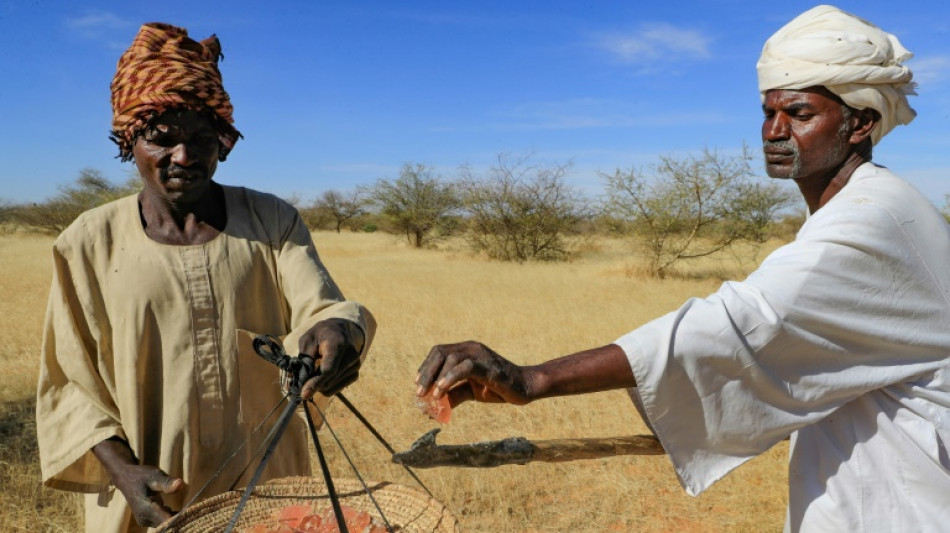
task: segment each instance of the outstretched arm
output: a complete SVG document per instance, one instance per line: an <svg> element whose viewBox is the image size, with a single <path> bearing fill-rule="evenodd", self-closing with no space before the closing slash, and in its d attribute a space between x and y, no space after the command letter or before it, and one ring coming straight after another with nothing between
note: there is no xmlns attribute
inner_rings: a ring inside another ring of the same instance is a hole
<svg viewBox="0 0 950 533"><path fill-rule="evenodd" d="M484 402L523 405L542 398L589 393L637 386L626 355L619 346L612 344L576 353L531 366L519 366L509 361L481 343L469 341L461 343L434 346L420 367L416 379L418 396L424 396L431 390L434 397L438 398L445 394L449 395L450 403L454 406L468 400Z"/></svg>

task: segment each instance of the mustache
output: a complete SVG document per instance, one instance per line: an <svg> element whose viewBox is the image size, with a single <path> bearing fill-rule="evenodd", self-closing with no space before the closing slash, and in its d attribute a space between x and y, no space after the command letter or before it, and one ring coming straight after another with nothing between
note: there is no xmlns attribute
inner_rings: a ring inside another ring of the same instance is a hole
<svg viewBox="0 0 950 533"><path fill-rule="evenodd" d="M797 146L789 140L774 141L765 140L763 143L763 149L776 149L792 153L797 154Z"/></svg>
<svg viewBox="0 0 950 533"><path fill-rule="evenodd" d="M169 166L161 169L160 172L160 177L163 182L171 179L190 179L203 178L206 174L199 169L190 169L174 164L170 164Z"/></svg>

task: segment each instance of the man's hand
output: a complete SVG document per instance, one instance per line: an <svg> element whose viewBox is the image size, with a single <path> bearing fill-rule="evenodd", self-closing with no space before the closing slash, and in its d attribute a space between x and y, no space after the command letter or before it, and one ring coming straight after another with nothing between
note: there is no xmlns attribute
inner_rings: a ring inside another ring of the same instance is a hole
<svg viewBox="0 0 950 533"><path fill-rule="evenodd" d="M433 398L439 398L444 394L448 394L450 403L453 407L467 400L492 403L508 403L522 406L532 401L530 369L512 363L481 343L469 341L464 343L440 345L434 346L419 368L416 380L418 386L416 394L421 397L427 394L431 387Z"/></svg>
<svg viewBox="0 0 950 533"><path fill-rule="evenodd" d="M180 478L172 478L156 467L143 465L128 465L121 470L122 474L113 478L113 482L123 494L130 505L134 518L139 525L147 527L155 527L173 516L174 512L164 505L161 495L175 493L185 485Z"/></svg>
<svg viewBox="0 0 950 533"><path fill-rule="evenodd" d="M128 501L134 518L139 525L145 527L155 527L173 516L174 512L164 505L161 495L175 493L185 485L182 479L171 477L157 467L138 464L133 453L126 442L116 437L101 442L93 447L93 452L106 468L112 478L112 482Z"/></svg>
<svg viewBox="0 0 950 533"><path fill-rule="evenodd" d="M311 378L302 386L301 397L308 400L316 391L326 396L332 396L357 380L361 363L360 355L365 341L363 332L357 325L349 321L337 318L330 318L317 323L299 339L299 353L312 356L318 362L319 375Z"/></svg>

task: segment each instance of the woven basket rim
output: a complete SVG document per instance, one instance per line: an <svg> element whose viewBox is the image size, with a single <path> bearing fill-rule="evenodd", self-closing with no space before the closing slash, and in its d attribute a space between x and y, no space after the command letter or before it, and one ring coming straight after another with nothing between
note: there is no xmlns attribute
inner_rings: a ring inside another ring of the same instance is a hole
<svg viewBox="0 0 950 533"><path fill-rule="evenodd" d="M460 531L460 523L444 504L424 492L388 481L365 481L367 485L389 522L396 531L427 533L455 532ZM273 516L277 510L288 505L304 503L320 508L331 507L324 479L304 476L292 476L272 480L256 486L243 511L234 531L240 532L256 521ZM165 533L223 532L244 492L240 489L208 498L185 509L158 527L157 532ZM367 496L362 483L358 479L342 478L333 480L334 487L341 504L365 511L377 519L382 518Z"/></svg>

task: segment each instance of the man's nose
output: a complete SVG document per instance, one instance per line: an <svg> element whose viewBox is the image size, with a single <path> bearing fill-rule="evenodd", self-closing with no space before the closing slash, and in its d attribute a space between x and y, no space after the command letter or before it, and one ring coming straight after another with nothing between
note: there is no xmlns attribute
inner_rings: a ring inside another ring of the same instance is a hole
<svg viewBox="0 0 950 533"><path fill-rule="evenodd" d="M789 122L787 117L782 113L777 113L770 117L766 118L763 124L762 131L763 140L771 141L786 140L789 136Z"/></svg>
<svg viewBox="0 0 950 533"><path fill-rule="evenodd" d="M179 166L186 167L191 165L195 159L195 148L184 142L180 142L172 148L171 157L171 162Z"/></svg>

